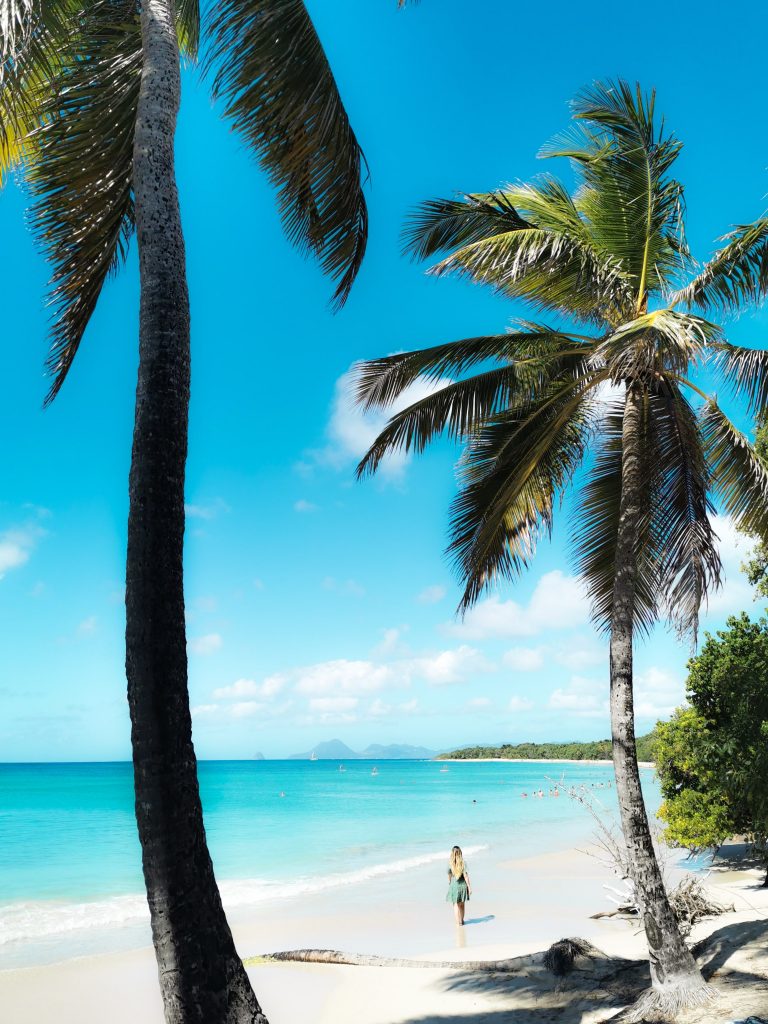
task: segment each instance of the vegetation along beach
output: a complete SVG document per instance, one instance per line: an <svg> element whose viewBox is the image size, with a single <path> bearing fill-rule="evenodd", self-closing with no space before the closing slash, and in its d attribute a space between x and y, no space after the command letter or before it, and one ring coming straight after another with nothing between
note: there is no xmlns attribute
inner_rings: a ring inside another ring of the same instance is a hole
<svg viewBox="0 0 768 1024"><path fill-rule="evenodd" d="M5 341L0 562L0 1019L18 1024L522 1024L768 1024L768 232L762 69L754 54L768 17L752 0L727 13L676 6L523 8L492 0L242 0L0 0L0 285Z"/></svg>

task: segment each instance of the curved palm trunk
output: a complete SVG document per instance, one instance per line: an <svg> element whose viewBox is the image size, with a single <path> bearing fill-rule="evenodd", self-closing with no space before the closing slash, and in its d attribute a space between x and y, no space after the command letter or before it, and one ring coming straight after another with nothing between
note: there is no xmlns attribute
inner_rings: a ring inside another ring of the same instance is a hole
<svg viewBox="0 0 768 1024"><path fill-rule="evenodd" d="M640 460L641 400L638 390L628 385L623 420L623 449L620 512L616 549L616 565L610 645L610 703L613 757L622 828L628 852L630 868L641 908L649 950L652 990L638 1008L638 1019L652 1007L671 1013L683 1006L708 999L708 990L691 954L684 942L668 899L654 850L641 789L635 742L633 696L633 636L636 571L636 540L640 528L643 479Z"/></svg>
<svg viewBox="0 0 768 1024"><path fill-rule="evenodd" d="M129 495L130 499L126 591L126 666L131 717L137 819L147 893L166 1021L176 1024L267 1024L234 945L222 907L205 838L189 712L183 584L184 489L190 376L189 313L184 248L174 170L174 131L180 96L180 82L173 0L143 0L141 15L144 57L134 150L134 184L141 287L140 318L140 359Z"/></svg>

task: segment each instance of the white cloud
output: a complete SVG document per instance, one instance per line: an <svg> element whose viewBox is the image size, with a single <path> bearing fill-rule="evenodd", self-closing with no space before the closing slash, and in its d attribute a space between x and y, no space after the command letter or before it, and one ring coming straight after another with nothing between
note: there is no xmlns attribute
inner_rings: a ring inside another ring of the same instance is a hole
<svg viewBox="0 0 768 1024"><path fill-rule="evenodd" d="M366 713L366 717L373 718L380 718L395 715L411 715L417 712L419 707L417 698L394 705L385 702L380 698L376 698L369 706Z"/></svg>
<svg viewBox="0 0 768 1024"><path fill-rule="evenodd" d="M337 659L296 670L297 679L295 687L297 692L308 695L318 695L344 693L359 694L378 690L395 681L395 674L389 666L361 660Z"/></svg>
<svg viewBox="0 0 768 1024"><path fill-rule="evenodd" d="M477 709L482 709L491 706L491 700L487 697L477 697L467 701L467 707Z"/></svg>
<svg viewBox="0 0 768 1024"><path fill-rule="evenodd" d="M315 511L319 508L317 505L303 498L296 501L293 506L295 511L301 513L306 513Z"/></svg>
<svg viewBox="0 0 768 1024"><path fill-rule="evenodd" d="M444 587L439 585L431 585L422 590L417 599L418 602L424 604L433 604L439 602L445 597L446 591Z"/></svg>
<svg viewBox="0 0 768 1024"><path fill-rule="evenodd" d="M517 712L529 710L535 705L531 700L513 695L508 704L508 711Z"/></svg>
<svg viewBox="0 0 768 1024"><path fill-rule="evenodd" d="M540 670L544 664L544 659L542 650L538 648L531 648L517 647L509 650L504 654L502 660L504 665L516 671L525 672Z"/></svg>
<svg viewBox="0 0 768 1024"><path fill-rule="evenodd" d="M300 464L299 469L304 472L311 472L313 466L329 466L336 469L345 468L351 462L359 460L368 450L391 416L444 386L449 381L429 382L419 380L407 388L396 402L383 411L365 412L355 403L353 373L351 369L337 380L328 424L326 430L328 442L324 448L308 452L306 461ZM410 456L402 451L384 457L377 473L386 480L400 480Z"/></svg>
<svg viewBox="0 0 768 1024"><path fill-rule="evenodd" d="M718 546L723 566L724 583L720 590L713 592L706 606L702 608L702 619L710 617L719 619L742 610L749 610L754 601L754 591L739 567L750 558L755 543L753 539L740 533L736 528L731 517L718 515L713 518L713 527L719 539Z"/></svg>
<svg viewBox="0 0 768 1024"><path fill-rule="evenodd" d="M214 703L210 704L204 704L193 706L191 709L191 715L193 719L195 718L208 717L217 713L219 709L219 705Z"/></svg>
<svg viewBox="0 0 768 1024"><path fill-rule="evenodd" d="M677 674L666 669L652 666L643 672L637 674L634 681L635 715L637 719L651 719L668 718L676 707L683 703L685 696L683 680Z"/></svg>
<svg viewBox="0 0 768 1024"><path fill-rule="evenodd" d="M576 717L586 717L605 718L609 715L608 686L607 682L581 676L574 675L566 687L556 689L550 696L548 704L551 709L568 712Z"/></svg>
<svg viewBox="0 0 768 1024"><path fill-rule="evenodd" d="M200 656L207 656L213 654L221 648L223 643L221 635L217 633L213 633L189 639L188 644L189 650L193 653Z"/></svg>
<svg viewBox="0 0 768 1024"><path fill-rule="evenodd" d="M286 681L285 676L276 674L265 678L262 682L244 678L238 679L234 684L214 690L213 697L222 700L234 699L246 697L258 697L263 699L273 697L283 689Z"/></svg>
<svg viewBox="0 0 768 1024"><path fill-rule="evenodd" d="M94 633L97 627L97 617L92 615L81 621L77 628L78 635L90 635Z"/></svg>
<svg viewBox="0 0 768 1024"><path fill-rule="evenodd" d="M256 701L245 701L233 704L230 709L231 716L237 719L242 718L252 717L261 713L267 708L264 703Z"/></svg>
<svg viewBox="0 0 768 1024"><path fill-rule="evenodd" d="M216 498L211 502L204 504L200 503L196 504L190 503L185 504L185 512L187 517L192 518L196 518L209 521L215 518L220 514L228 512L232 510L222 498Z"/></svg>
<svg viewBox="0 0 768 1024"><path fill-rule="evenodd" d="M27 563L39 539L45 535L45 531L35 524L27 524L27 525L11 528L0 534L0 579L2 579L8 571L19 567Z"/></svg>
<svg viewBox="0 0 768 1024"><path fill-rule="evenodd" d="M405 626L389 628L382 631L382 639L378 645L373 649L373 654L384 657L398 654L403 655L410 653L409 648L402 642L401 638L403 633L408 631L409 627Z"/></svg>
<svg viewBox="0 0 768 1024"><path fill-rule="evenodd" d="M466 615L463 622L445 624L443 628L447 632L473 639L482 639L492 637L533 636L545 631L574 628L587 624L589 620L588 602L582 586L576 577L565 575L561 570L553 570L540 578L527 605L523 606L513 600L502 601L499 596L494 595L476 604Z"/></svg>
<svg viewBox="0 0 768 1024"><path fill-rule="evenodd" d="M492 671L493 667L479 651L467 645L462 645L456 649L443 651L433 656L414 659L410 664L411 669L414 674L435 686L465 682L470 675Z"/></svg>

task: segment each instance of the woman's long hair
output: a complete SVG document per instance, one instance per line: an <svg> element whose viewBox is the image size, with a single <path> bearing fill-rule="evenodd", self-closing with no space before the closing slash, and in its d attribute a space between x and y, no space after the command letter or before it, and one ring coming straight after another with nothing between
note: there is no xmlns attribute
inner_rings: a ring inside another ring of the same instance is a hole
<svg viewBox="0 0 768 1024"><path fill-rule="evenodd" d="M463 855L460 847L454 846L451 851L449 858L449 869L454 877L459 880L464 873L465 865Z"/></svg>

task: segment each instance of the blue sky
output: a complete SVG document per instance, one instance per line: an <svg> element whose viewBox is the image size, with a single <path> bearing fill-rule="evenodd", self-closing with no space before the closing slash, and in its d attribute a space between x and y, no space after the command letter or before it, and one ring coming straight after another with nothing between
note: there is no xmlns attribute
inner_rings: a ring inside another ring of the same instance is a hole
<svg viewBox="0 0 768 1024"><path fill-rule="evenodd" d="M763 76L754 59L753 41L765 35L767 15L758 4L739 4L727 20L716 5L652 2L638 14L607 5L590 16L559 0L545 9L491 0L430 0L398 13L393 0L313 0L308 4L329 53L348 109L370 164L371 244L348 307L334 317L327 308L332 286L284 240L270 187L213 108L195 73L186 73L177 150L193 316L193 389L188 480L187 591L191 698L197 749L201 757L282 756L338 735L356 749L373 742L412 742L440 748L478 741L589 738L607 735L607 656L568 564L564 520L526 578L487 597L461 626L452 615L460 593L443 555L457 451L442 443L417 461L399 461L379 479L355 484L352 468L377 426L360 418L345 398L344 377L354 360L485 332L497 332L525 309L465 283L431 279L399 254L402 219L422 199L487 188L540 172L537 148L567 123L569 97L593 79L620 75L657 88L659 106L686 147L677 166L687 189L689 239L697 257L706 258L719 234L764 212L767 187ZM0 702L0 760L121 759L130 753L123 666L123 576L128 472L136 369L138 287L135 248L123 273L107 285L66 387L51 408L43 413L47 270L24 223L24 193L11 186L0 197L0 236L5 256L0 284L4 323L3 471L0 486ZM688 651L661 629L637 650L639 728L680 702ZM753 605L738 566L746 550L727 521L719 523L728 581L703 624L715 629L729 612ZM768 346L768 315L748 311L729 328L732 340Z"/></svg>

